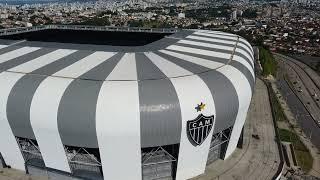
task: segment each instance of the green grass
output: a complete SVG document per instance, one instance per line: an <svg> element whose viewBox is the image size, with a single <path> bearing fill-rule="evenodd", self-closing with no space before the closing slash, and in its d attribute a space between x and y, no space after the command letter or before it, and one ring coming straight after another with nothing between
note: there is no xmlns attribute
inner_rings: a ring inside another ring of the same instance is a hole
<svg viewBox="0 0 320 180"><path fill-rule="evenodd" d="M263 69L262 75L266 76L271 75L276 76L277 64L273 56L270 51L262 47L259 47L259 59L261 63L261 65Z"/></svg>
<svg viewBox="0 0 320 180"><path fill-rule="evenodd" d="M305 172L309 172L312 169L313 159L308 149L307 148L299 138L298 135L291 131L286 129L280 129L279 127L278 131L279 131L280 140L283 141L291 142L293 144L298 164Z"/></svg>
<svg viewBox="0 0 320 180"><path fill-rule="evenodd" d="M313 159L309 151L306 152L306 151L295 150L296 157L298 162L300 166L305 172L308 172L312 169Z"/></svg>
<svg viewBox="0 0 320 180"><path fill-rule="evenodd" d="M271 91L270 98L271 96L272 105L274 113L275 111L276 121L285 121L287 120L283 110L280 103L277 98L276 96L281 96L281 94L280 93L276 94L274 91Z"/></svg>

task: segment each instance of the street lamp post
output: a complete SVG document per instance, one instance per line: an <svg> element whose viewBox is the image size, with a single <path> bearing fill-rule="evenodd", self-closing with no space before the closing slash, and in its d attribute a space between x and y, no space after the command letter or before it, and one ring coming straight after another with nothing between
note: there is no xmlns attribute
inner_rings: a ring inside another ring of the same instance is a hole
<svg viewBox="0 0 320 180"><path fill-rule="evenodd" d="M309 140L311 141L313 130L311 128L311 131L309 135Z"/></svg>

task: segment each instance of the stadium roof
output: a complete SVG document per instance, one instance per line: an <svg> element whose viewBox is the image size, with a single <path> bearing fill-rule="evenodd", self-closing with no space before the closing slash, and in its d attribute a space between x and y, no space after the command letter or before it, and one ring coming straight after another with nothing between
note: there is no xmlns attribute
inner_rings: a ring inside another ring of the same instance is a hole
<svg viewBox="0 0 320 180"><path fill-rule="evenodd" d="M160 39L137 46L127 46L123 44L116 46L100 44L89 44L50 42L16 39L9 38L0 40L0 83L7 86L0 90L0 112L6 112L3 118L7 119L14 134L19 137L35 138L35 134L42 134L33 126L45 118L54 122L58 121L58 128L63 144L75 146L98 147L96 128L96 122L98 111L110 106L104 103L114 103L116 99L102 93L109 93L121 100L124 93L129 93L128 97L137 98L137 109L140 113L141 147L147 147L156 146L162 144L170 144L179 143L181 132L181 97L174 83L181 84L186 88L196 92L202 93L202 87L207 86L215 100L215 106L217 117L214 131L218 132L228 127L232 126L241 107L241 99L251 96L250 92L242 98L229 76L234 76L233 68L240 72L237 76L245 77L244 92L248 88L252 93L255 80L254 74L253 51L249 43L241 37L223 32L200 30L183 30L176 32L166 32L165 36L161 35ZM130 104L131 100L121 102L123 108L112 107L113 112L126 113L136 107ZM108 117L109 110L105 109L105 116ZM110 83L115 89L108 87ZM120 106L116 102L113 106ZM109 97L113 101L108 101Z"/></svg>

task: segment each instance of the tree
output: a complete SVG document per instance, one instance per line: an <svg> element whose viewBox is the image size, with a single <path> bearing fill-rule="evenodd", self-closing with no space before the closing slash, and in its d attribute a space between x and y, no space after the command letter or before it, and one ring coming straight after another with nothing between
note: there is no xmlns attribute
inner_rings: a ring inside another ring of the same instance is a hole
<svg viewBox="0 0 320 180"><path fill-rule="evenodd" d="M244 11L242 15L242 17L247 18L252 18L250 19L255 18L257 17L257 11L252 9L248 9Z"/></svg>

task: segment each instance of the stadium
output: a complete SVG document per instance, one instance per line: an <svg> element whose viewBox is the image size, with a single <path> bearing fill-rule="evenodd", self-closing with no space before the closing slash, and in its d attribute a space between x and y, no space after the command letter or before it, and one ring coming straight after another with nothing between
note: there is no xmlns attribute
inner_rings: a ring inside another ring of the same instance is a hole
<svg viewBox="0 0 320 180"><path fill-rule="evenodd" d="M204 173L207 165L218 159L227 159L237 147L241 147L243 128L253 91L255 80L253 54L252 46L242 37L224 32L203 30L156 29L58 25L43 26L0 30L0 166L18 169L30 174L43 175L59 179L110 179L114 180L141 179L188 179Z"/></svg>

